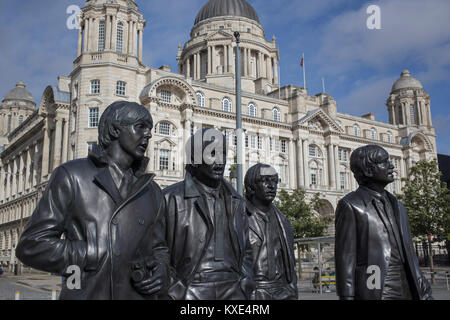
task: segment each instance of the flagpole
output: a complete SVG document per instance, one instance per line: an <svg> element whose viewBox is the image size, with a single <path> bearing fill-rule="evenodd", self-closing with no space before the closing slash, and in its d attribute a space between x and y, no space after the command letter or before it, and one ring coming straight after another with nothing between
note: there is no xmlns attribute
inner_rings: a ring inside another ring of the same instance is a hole
<svg viewBox="0 0 450 320"><path fill-rule="evenodd" d="M306 89L306 64L304 56L304 52L302 55L303 63L303 75L304 89Z"/></svg>
<svg viewBox="0 0 450 320"><path fill-rule="evenodd" d="M326 93L325 88L325 81L323 77L322 79L323 93Z"/></svg>
<svg viewBox="0 0 450 320"><path fill-rule="evenodd" d="M279 99L281 99L281 67L279 63L278 64L278 70L279 90L278 89L279 93Z"/></svg>

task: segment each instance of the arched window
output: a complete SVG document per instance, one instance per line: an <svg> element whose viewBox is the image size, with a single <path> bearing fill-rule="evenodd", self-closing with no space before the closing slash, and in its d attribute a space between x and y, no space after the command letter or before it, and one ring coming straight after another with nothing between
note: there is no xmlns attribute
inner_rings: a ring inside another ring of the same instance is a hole
<svg viewBox="0 0 450 320"><path fill-rule="evenodd" d="M412 103L410 106L410 121L411 125L415 125L417 124L416 111L415 107Z"/></svg>
<svg viewBox="0 0 450 320"><path fill-rule="evenodd" d="M398 120L398 124L402 124L404 123L403 118L403 110L402 106L398 106L397 109Z"/></svg>
<svg viewBox="0 0 450 320"><path fill-rule="evenodd" d="M371 139L373 140L377 140L377 132L375 128L371 128Z"/></svg>
<svg viewBox="0 0 450 320"><path fill-rule="evenodd" d="M257 106L256 108L255 104L251 103L248 106L248 113L250 117L256 117L257 115Z"/></svg>
<svg viewBox="0 0 450 320"><path fill-rule="evenodd" d="M198 106L201 107L205 107L205 96L202 92L198 91L196 94L198 102Z"/></svg>
<svg viewBox="0 0 450 320"><path fill-rule="evenodd" d="M391 132L389 130L387 133L387 142L392 143L393 141L393 136Z"/></svg>
<svg viewBox="0 0 450 320"><path fill-rule="evenodd" d="M100 21L99 25L98 38L98 51L104 51L105 47L105 21Z"/></svg>
<svg viewBox="0 0 450 320"><path fill-rule="evenodd" d="M359 137L361 134L360 128L356 123L354 126L354 135Z"/></svg>
<svg viewBox="0 0 450 320"><path fill-rule="evenodd" d="M121 22L119 22L117 26L117 35L116 50L118 53L122 53L123 49L123 23Z"/></svg>
<svg viewBox="0 0 450 320"><path fill-rule="evenodd" d="M280 122L281 120L281 114L280 110L276 107L274 107L272 111L273 119L275 121Z"/></svg>
<svg viewBox="0 0 450 320"><path fill-rule="evenodd" d="M19 124L19 126L23 123L24 119L24 116L22 115L20 115L18 120Z"/></svg>
<svg viewBox="0 0 450 320"><path fill-rule="evenodd" d="M233 108L232 110L232 103L230 99L226 97L224 99L223 97L222 104L222 110L226 112L232 112Z"/></svg>

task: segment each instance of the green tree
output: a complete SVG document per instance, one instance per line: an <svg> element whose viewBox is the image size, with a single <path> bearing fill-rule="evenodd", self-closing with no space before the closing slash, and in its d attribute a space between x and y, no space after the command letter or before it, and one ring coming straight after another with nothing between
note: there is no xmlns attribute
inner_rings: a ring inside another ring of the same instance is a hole
<svg viewBox="0 0 450 320"><path fill-rule="evenodd" d="M445 182L441 182L440 178L442 174L439 171L437 161L428 161L422 160L410 169L408 177L401 180L405 182L403 190L403 194L398 196L408 211L408 215L413 236L428 239L428 244L430 267L430 271L433 272L433 259L431 247L432 241L427 235L437 235L448 234L450 231L450 196ZM434 276L432 273L432 281L434 284Z"/></svg>
<svg viewBox="0 0 450 320"><path fill-rule="evenodd" d="M279 200L274 202L277 207L289 220L293 228L295 238L318 237L325 235L327 229L333 218L328 216L323 216L319 214L319 210L323 207L323 203L320 199L320 194L317 192L309 202L306 201L306 191L297 189L291 194L284 190L281 190L278 195ZM298 268L298 275L299 279L302 279L301 256L301 251L306 250L306 246L297 245L298 256L299 260L297 264Z"/></svg>

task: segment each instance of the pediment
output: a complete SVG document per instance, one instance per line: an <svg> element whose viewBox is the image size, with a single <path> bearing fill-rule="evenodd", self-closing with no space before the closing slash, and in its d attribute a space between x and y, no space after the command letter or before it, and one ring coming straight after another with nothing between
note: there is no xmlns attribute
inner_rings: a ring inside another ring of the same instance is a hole
<svg viewBox="0 0 450 320"><path fill-rule="evenodd" d="M302 118L294 122L294 126L307 127L309 130L323 132L332 131L342 133L344 132L342 128L338 125L339 124L321 109L317 109L317 110L309 112Z"/></svg>
<svg viewBox="0 0 450 320"><path fill-rule="evenodd" d="M211 41L228 39L233 40L233 35L230 34L223 30L219 30L209 35L206 39L206 41Z"/></svg>
<svg viewBox="0 0 450 320"><path fill-rule="evenodd" d="M162 146L166 146L175 147L176 145L174 141L173 141L169 138L162 138L162 139L154 143L159 147Z"/></svg>

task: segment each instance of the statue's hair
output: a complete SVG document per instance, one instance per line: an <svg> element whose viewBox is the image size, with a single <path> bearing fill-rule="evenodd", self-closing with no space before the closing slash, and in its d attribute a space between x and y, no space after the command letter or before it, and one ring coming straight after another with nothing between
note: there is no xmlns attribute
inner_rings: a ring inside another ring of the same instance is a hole
<svg viewBox="0 0 450 320"><path fill-rule="evenodd" d="M254 191L253 186L260 180L261 176L261 169L264 168L271 168L271 166L266 164L259 163L249 168L245 176L244 182L246 191L245 194L246 199L251 200L255 192Z"/></svg>
<svg viewBox="0 0 450 320"><path fill-rule="evenodd" d="M383 152L387 152L385 149L377 145L367 145L362 147L358 148L352 152L350 159L350 166L351 170L354 174L355 178L360 185L365 183L369 179L365 174L365 169L374 167L377 163L377 156Z"/></svg>
<svg viewBox="0 0 450 320"><path fill-rule="evenodd" d="M121 127L130 125L142 119L146 119L150 121L152 128L153 126L153 120L148 110L144 106L134 102L120 101L116 101L107 107L100 118L98 130L99 139L99 145L101 149L105 150L110 144L113 139L113 137L111 133L114 127Z"/></svg>

